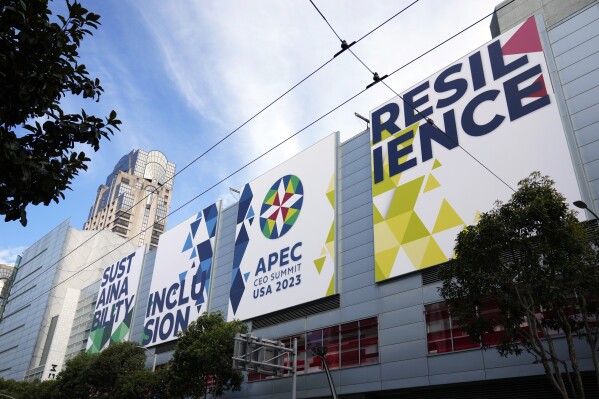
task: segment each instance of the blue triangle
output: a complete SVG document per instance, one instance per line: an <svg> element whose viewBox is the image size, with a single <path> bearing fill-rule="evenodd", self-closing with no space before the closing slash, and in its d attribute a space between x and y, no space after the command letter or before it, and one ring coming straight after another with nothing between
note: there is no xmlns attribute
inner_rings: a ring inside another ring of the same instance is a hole
<svg viewBox="0 0 599 399"><path fill-rule="evenodd" d="M247 283L250 274L249 272L247 273L245 273L244 275L244 279Z"/></svg>
<svg viewBox="0 0 599 399"><path fill-rule="evenodd" d="M250 207L246 216L246 219L248 219L254 216L255 215L254 212L253 207L250 206Z"/></svg>
<svg viewBox="0 0 599 399"><path fill-rule="evenodd" d="M194 247L192 252L190 258L191 259L195 258L197 256L196 249L195 247Z"/></svg>
<svg viewBox="0 0 599 399"><path fill-rule="evenodd" d="M201 217L195 221L191 223L190 228L191 228L192 236L195 237L197 231L200 223L201 223L202 219Z"/></svg>
<svg viewBox="0 0 599 399"><path fill-rule="evenodd" d="M182 250L182 252L184 252L192 248L193 247L191 234L188 234L188 236L184 246Z"/></svg>
<svg viewBox="0 0 599 399"><path fill-rule="evenodd" d="M185 279L187 272L187 271L180 273L179 276L179 281L181 282Z"/></svg>

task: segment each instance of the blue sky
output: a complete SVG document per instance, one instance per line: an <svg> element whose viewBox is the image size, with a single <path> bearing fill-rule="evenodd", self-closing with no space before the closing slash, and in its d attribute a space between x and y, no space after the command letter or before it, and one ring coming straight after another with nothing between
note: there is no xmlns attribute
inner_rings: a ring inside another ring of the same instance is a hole
<svg viewBox="0 0 599 399"><path fill-rule="evenodd" d="M28 207L28 226L24 228L17 222L0 222L0 263L12 263L17 255L65 219L70 218L72 227L82 228L97 190L120 157L135 148L160 150L181 169L209 147L240 125L266 105L328 60L340 49L339 41L308 0L133 1L129 0L84 1L82 5L101 15L101 28L83 41L80 53L92 76L99 78L105 91L99 103L85 103L76 98L64 98L63 108L74 112L82 108L99 116L107 115L113 108L123 122L121 130L96 153L88 148L89 169L74 180L63 201L49 206ZM372 81L372 75L347 51L175 178L171 212L276 144L307 125L361 90ZM422 0L351 48L367 65L381 75L389 73L492 11L499 0ZM235 200L227 188L240 186L334 131L340 131L342 142L365 129L365 124L354 116L355 111L367 117L369 111L395 95L383 85L377 85L306 130L270 154L170 216L167 228L175 226L195 212L221 198L228 204ZM339 35L349 42L356 40L414 1L313 0ZM398 93L407 89L490 39L489 18L464 34L389 78L386 82Z"/></svg>

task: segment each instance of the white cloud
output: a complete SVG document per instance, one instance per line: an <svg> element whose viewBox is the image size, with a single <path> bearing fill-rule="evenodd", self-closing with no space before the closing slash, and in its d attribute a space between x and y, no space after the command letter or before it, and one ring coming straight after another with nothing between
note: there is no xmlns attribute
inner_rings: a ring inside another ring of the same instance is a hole
<svg viewBox="0 0 599 399"><path fill-rule="evenodd" d="M7 248L0 248L0 264L4 264L8 265L13 266L16 260L17 256L22 254L26 247L18 246L19 247Z"/></svg>

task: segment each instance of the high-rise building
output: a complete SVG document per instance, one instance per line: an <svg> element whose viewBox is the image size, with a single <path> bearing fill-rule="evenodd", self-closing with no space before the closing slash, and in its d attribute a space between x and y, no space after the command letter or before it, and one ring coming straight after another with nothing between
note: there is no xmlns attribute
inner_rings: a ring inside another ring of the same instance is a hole
<svg viewBox="0 0 599 399"><path fill-rule="evenodd" d="M171 201L175 170L175 164L168 161L164 154L159 151L145 151L137 149L122 157L108 176L105 183L99 187L96 198L84 226L84 230L97 230L108 229L127 239L136 245L140 246L147 242L151 250L156 248L159 237L165 229L169 207Z"/></svg>
<svg viewBox="0 0 599 399"><path fill-rule="evenodd" d="M5 264L0 264L0 319L2 314L3 304L8 293L13 272L13 267Z"/></svg>
<svg viewBox="0 0 599 399"><path fill-rule="evenodd" d="M0 378L23 380L55 378L63 364L73 326L77 327L82 323L77 319L80 300L87 297L86 287L99 280L105 266L121 259L125 253L133 251L136 246L114 233L107 231L94 232L90 231L81 231L69 226L69 220L65 220L35 243L25 250L17 262L3 315L0 320Z"/></svg>

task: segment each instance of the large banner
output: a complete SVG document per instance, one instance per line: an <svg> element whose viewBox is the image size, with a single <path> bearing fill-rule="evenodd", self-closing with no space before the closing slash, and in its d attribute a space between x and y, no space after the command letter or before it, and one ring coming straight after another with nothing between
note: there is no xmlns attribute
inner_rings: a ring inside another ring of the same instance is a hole
<svg viewBox="0 0 599 399"><path fill-rule="evenodd" d="M375 245L375 280L379 281L445 262L452 257L456 235L467 225L475 223L480 212L491 210L496 200L507 200L512 193L506 184L515 189L519 181L535 170L551 177L570 203L581 197L576 180L535 20L533 17L407 91L371 112L371 139L372 181Z"/></svg>
<svg viewBox="0 0 599 399"><path fill-rule="evenodd" d="M220 201L201 211L194 216L161 235L158 247L146 311L142 345L151 346L176 339L179 332L183 330L202 313L207 310L207 304L216 240L217 223L220 210Z"/></svg>
<svg viewBox="0 0 599 399"><path fill-rule="evenodd" d="M131 324L143 263L145 247L141 247L132 253L104 269L102 276L86 350L90 353L98 353L112 343L123 342L128 340L131 328Z"/></svg>
<svg viewBox="0 0 599 399"><path fill-rule="evenodd" d="M241 192L238 211L231 286L227 319L247 319L324 297L335 293L335 186L336 154L338 135L333 134L244 186Z"/></svg>

